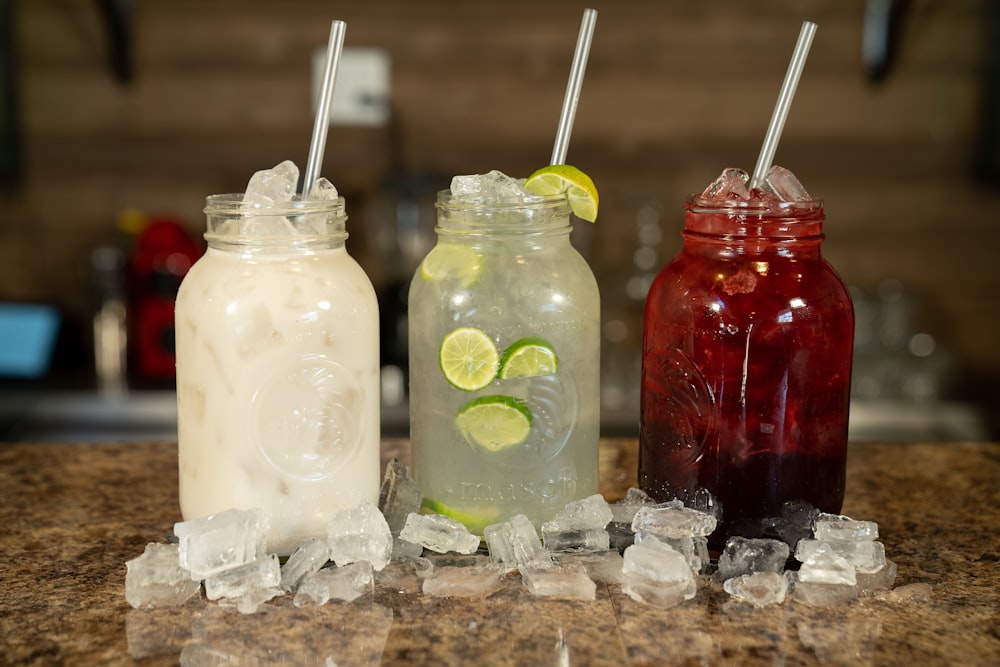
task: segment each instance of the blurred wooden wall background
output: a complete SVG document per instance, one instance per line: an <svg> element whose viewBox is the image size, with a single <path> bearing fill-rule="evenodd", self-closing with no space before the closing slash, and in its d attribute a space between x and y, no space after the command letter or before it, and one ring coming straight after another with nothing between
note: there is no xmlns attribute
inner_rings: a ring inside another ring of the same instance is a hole
<svg viewBox="0 0 1000 667"><path fill-rule="evenodd" d="M885 277L898 278L924 300L934 333L953 347L970 373L988 389L1000 374L1000 274L996 270L1000 223L991 189L974 180L971 167L980 129L989 0L911 0L899 34L899 52L882 83L868 81L860 56L865 0L727 0L506 1L388 0L309 1L215 0L135 1L131 28L134 79L118 82L108 62L107 32L94 1L13 0L13 51L16 56L23 159L20 181L0 193L0 300L54 302L83 324L89 316L86 259L91 247L114 240L116 216L125 208L176 215L200 235L204 195L241 190L251 172L290 157L304 167L312 124L310 60L315 48L325 45L331 18L347 20L347 47L381 47L391 56L393 129L332 127L323 170L348 198L352 250L379 283L388 277L373 248L371 210L394 163L408 171L448 175L497 169L523 176L548 160L582 8L593 5L600 13L568 159L593 175L602 193L602 213L596 227L577 232L600 276L609 276L630 264L638 207L649 203L662 209L664 259L679 248L680 202L730 165L751 170L802 20L815 20L820 26L776 157L828 204L826 255L850 284L869 288ZM619 288L601 277L608 296Z"/></svg>

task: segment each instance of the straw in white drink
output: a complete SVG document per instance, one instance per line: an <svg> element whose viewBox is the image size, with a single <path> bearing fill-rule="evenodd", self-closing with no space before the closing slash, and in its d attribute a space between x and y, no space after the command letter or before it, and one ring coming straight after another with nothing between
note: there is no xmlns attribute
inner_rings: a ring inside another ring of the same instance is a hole
<svg viewBox="0 0 1000 667"><path fill-rule="evenodd" d="M346 30L346 22L339 20L333 20L331 26L324 73L310 146L307 164L303 179L302 199L307 199L312 188L319 176L325 147L329 122L329 112Z"/></svg>

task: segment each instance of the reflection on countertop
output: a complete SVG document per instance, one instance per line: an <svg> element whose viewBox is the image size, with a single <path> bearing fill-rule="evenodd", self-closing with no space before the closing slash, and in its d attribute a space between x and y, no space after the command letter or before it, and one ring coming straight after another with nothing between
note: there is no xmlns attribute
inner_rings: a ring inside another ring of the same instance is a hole
<svg viewBox="0 0 1000 667"><path fill-rule="evenodd" d="M102 393L87 391L40 392L36 391L0 391L0 442L28 441L65 442L177 441L177 417L176 396L173 391L137 391L122 393ZM886 399L852 400L850 422L850 440L855 441L984 441L990 439L983 415L970 403L942 400L919 401ZM606 437L636 437L638 433L638 409L602 412L602 435ZM408 404L396 401L393 405L382 405L382 437L408 437Z"/></svg>

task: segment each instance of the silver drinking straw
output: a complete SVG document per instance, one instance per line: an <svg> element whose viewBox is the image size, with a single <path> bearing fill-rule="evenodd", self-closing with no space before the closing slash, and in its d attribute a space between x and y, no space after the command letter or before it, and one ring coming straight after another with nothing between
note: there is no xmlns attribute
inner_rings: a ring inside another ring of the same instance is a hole
<svg viewBox="0 0 1000 667"><path fill-rule="evenodd" d="M339 20L333 20L331 26L325 68L310 146L309 154L303 181L302 198L306 200L320 174L329 123L329 113L333 92L346 32L346 22Z"/></svg>
<svg viewBox="0 0 1000 667"><path fill-rule="evenodd" d="M754 172L749 184L749 189L761 187L771 166L792 101L817 27L815 23L806 21L802 25L795 49L786 74L759 156Z"/></svg>
<svg viewBox="0 0 1000 667"><path fill-rule="evenodd" d="M584 11L569 78L550 163L556 165L565 163L569 142L585 71L598 11L589 8Z"/></svg>

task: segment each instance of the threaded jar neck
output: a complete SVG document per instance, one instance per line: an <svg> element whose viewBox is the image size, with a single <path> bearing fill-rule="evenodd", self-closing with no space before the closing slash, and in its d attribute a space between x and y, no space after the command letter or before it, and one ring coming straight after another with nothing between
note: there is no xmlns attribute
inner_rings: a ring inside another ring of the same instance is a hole
<svg viewBox="0 0 1000 667"><path fill-rule="evenodd" d="M438 213L436 230L438 234L502 236L568 235L570 231L570 207L565 195L530 195L522 197L496 198L455 198L449 190L439 191L436 206Z"/></svg>
<svg viewBox="0 0 1000 667"><path fill-rule="evenodd" d="M685 236L716 237L721 239L746 240L752 239L782 241L822 241L824 217L823 200L809 200L788 202L759 200L708 201L697 195L688 198L685 202Z"/></svg>
<svg viewBox="0 0 1000 667"><path fill-rule="evenodd" d="M243 194L222 194L206 197L207 232L203 235L210 247L221 249L236 247L264 249L271 248L325 248L342 246L347 238L345 203L343 196L330 200L310 200L277 202L272 205L263 205L243 202Z"/></svg>

